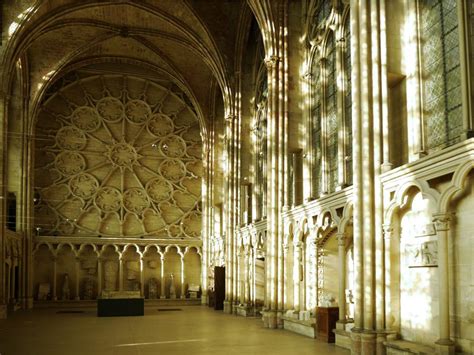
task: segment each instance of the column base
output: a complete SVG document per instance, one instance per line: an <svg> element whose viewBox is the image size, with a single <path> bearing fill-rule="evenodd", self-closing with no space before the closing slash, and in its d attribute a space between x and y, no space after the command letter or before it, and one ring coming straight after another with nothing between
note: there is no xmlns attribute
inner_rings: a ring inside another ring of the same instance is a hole
<svg viewBox="0 0 474 355"><path fill-rule="evenodd" d="M377 351L377 341L376 343L377 335L374 333L361 333L361 346L360 350L362 355L369 355L378 354Z"/></svg>
<svg viewBox="0 0 474 355"><path fill-rule="evenodd" d="M349 350L351 349L351 329L354 325L353 320L343 319L345 320L340 320L336 322L336 329L334 330L335 336L335 345Z"/></svg>
<svg viewBox="0 0 474 355"><path fill-rule="evenodd" d="M353 327L355 328L352 328L350 336L351 340L350 351L351 349L351 355L357 355L361 354L361 330L357 328Z"/></svg>
<svg viewBox="0 0 474 355"><path fill-rule="evenodd" d="M227 314L232 314L232 301L226 301L226 299L223 303L223 312Z"/></svg>
<svg viewBox="0 0 474 355"><path fill-rule="evenodd" d="M264 325L265 328L273 329L277 329L278 327L278 312L273 310L264 310L260 313L262 314L262 318Z"/></svg>
<svg viewBox="0 0 474 355"><path fill-rule="evenodd" d="M437 354L442 355L454 355L455 353L455 346L454 342L450 339L440 339L435 342L436 346L436 350Z"/></svg>

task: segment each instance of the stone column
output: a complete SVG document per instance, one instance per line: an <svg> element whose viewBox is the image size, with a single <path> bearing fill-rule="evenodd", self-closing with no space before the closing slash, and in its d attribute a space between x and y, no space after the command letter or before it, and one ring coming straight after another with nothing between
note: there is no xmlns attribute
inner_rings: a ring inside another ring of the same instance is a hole
<svg viewBox="0 0 474 355"><path fill-rule="evenodd" d="M75 291L76 295L75 296L75 300L80 300L80 259L81 258L77 257L75 259L75 276L76 280L75 285Z"/></svg>
<svg viewBox="0 0 474 355"><path fill-rule="evenodd" d="M295 312L299 312L301 310L300 299L300 267L301 259L302 243L298 242L294 244L294 264L293 273L294 303L294 308Z"/></svg>
<svg viewBox="0 0 474 355"><path fill-rule="evenodd" d="M281 237L279 233L280 224L280 203L283 202L284 196L283 192L280 188L281 180L279 173L279 169L283 169L281 153L279 149L280 140L282 132L281 121L283 117L278 114L281 89L281 79L279 76L279 71L281 64L281 58L277 56L271 56L265 60L268 72L269 94L269 109L267 131L267 144L268 148L267 167L267 215L268 221L266 257L266 266L267 274L266 285L267 311L264 315L264 325L269 328L278 328L278 318L279 302L278 298L279 282L279 261L280 245L279 241Z"/></svg>
<svg viewBox="0 0 474 355"><path fill-rule="evenodd" d="M97 273L98 283L97 292L98 292L97 296L98 298L101 297L102 289L103 276L102 265L102 259L99 257L97 261L98 265L97 266Z"/></svg>
<svg viewBox="0 0 474 355"><path fill-rule="evenodd" d="M472 82L473 76L471 64L472 49L471 46L471 26L469 13L470 13L469 6L472 6L472 1L457 0L458 30L459 37L460 63L460 71L462 98L463 124L463 133L461 139L467 139L474 136L474 128L472 106L473 98Z"/></svg>
<svg viewBox="0 0 474 355"><path fill-rule="evenodd" d="M246 254L246 264L245 262L246 268L246 285L245 300L245 304L248 305L250 301L251 283L250 285L251 275L251 268L252 270L251 263L251 251L247 249Z"/></svg>
<svg viewBox="0 0 474 355"><path fill-rule="evenodd" d="M55 255L53 258L53 292L52 297L55 302L57 299L57 258Z"/></svg>
<svg viewBox="0 0 474 355"><path fill-rule="evenodd" d="M6 287L6 302L7 304L10 302L11 296L11 291L12 287L11 285L12 271L11 264L6 263L5 266L5 274L8 275Z"/></svg>
<svg viewBox="0 0 474 355"><path fill-rule="evenodd" d="M242 294L241 293L242 284L241 269L242 265L241 264L241 256L242 256L240 251L238 251L236 255L236 267L237 271L236 276L236 280L238 287L237 286L234 302L235 300L235 304L239 304L241 301Z"/></svg>
<svg viewBox="0 0 474 355"><path fill-rule="evenodd" d="M288 298L287 294L288 290L288 285L287 287L288 280L287 273L288 273L287 269L288 261L288 255L289 245L284 243L283 248L283 262L285 266L285 270L283 276L283 283L284 287L283 292L283 306L285 311L289 309Z"/></svg>
<svg viewBox="0 0 474 355"><path fill-rule="evenodd" d="M165 286L166 282L165 281L164 270L164 266L165 260L164 255L161 255L161 288L160 299L165 299L166 297L165 290Z"/></svg>
<svg viewBox="0 0 474 355"><path fill-rule="evenodd" d="M392 298L391 279L391 266L392 268L391 259L391 239L393 231L393 227L389 224L385 224L383 227L384 235L384 250L385 270L384 268L385 276L384 274L385 280L385 326L386 330L390 330L393 322Z"/></svg>
<svg viewBox="0 0 474 355"><path fill-rule="evenodd" d="M140 257L140 284L141 296L144 297L145 297L144 288L144 262L142 254Z"/></svg>
<svg viewBox="0 0 474 355"><path fill-rule="evenodd" d="M354 328L352 330L352 354L373 354L380 350L377 333L384 332L383 285L383 238L382 234L383 200L382 187L380 179L382 162L383 142L382 123L387 101L383 75L385 50L382 31L384 21L383 2L372 0L351 0L351 30L352 84L353 152L354 182L353 186L354 216L354 246L355 288L354 292L355 310ZM411 110L413 120L410 128L413 135L412 156L422 151L422 134L419 108L415 103ZM412 93L414 99L419 93Z"/></svg>
<svg viewBox="0 0 474 355"><path fill-rule="evenodd" d="M424 155L425 151L423 135L422 109L421 105L422 99L422 94L421 90L422 86L420 71L420 54L417 18L418 16L417 1L409 1L407 4L407 12L411 15L407 17L407 24L411 37L407 39L409 43L410 50L412 51L412 55L408 58L409 62L406 64L409 71L407 74L407 82L406 86L407 90L407 98L410 98L407 103L408 107L407 117L408 139L408 145L409 149L408 156L409 162L415 161Z"/></svg>
<svg viewBox="0 0 474 355"><path fill-rule="evenodd" d="M252 286L251 301L255 308L256 304L256 246L254 246L252 250L252 275L253 273L252 280Z"/></svg>
<svg viewBox="0 0 474 355"><path fill-rule="evenodd" d="M0 273L0 319L4 319L7 318L7 305L8 301L7 296L7 289L5 288L6 262L5 264L6 254L6 211L5 212L6 204L1 202L0 207ZM3 157L7 158L6 151L6 140L7 136L5 132L7 126L8 108L10 99L10 95L6 95L3 91L0 94L0 118L3 123L0 127L1 152ZM6 191L6 179L7 175L4 170L5 164L1 164L0 169L1 183L4 189L1 193L2 196ZM6 199L6 196L1 197Z"/></svg>
<svg viewBox="0 0 474 355"><path fill-rule="evenodd" d="M337 233L338 246L338 250L339 272L339 296L338 294L339 302L339 322L344 322L346 319L346 299L345 295L346 261L345 243L346 239L344 233Z"/></svg>
<svg viewBox="0 0 474 355"><path fill-rule="evenodd" d="M119 291L123 291L123 258L121 254L119 257Z"/></svg>
<svg viewBox="0 0 474 355"><path fill-rule="evenodd" d="M184 260L184 254L181 254L180 252L181 269L181 293L180 297L181 299L185 299L185 279Z"/></svg>
<svg viewBox="0 0 474 355"><path fill-rule="evenodd" d="M438 237L438 268L439 304L439 338L436 342L439 354L454 354L454 343L450 337L450 317L449 286L448 252L448 235L450 216L446 214L435 214L433 219Z"/></svg>
<svg viewBox="0 0 474 355"><path fill-rule="evenodd" d="M226 145L225 147L227 155L226 168L227 175L224 180L226 197L225 198L225 238L226 248L225 269L226 283L225 285L226 295L224 303L224 313L232 313L232 307L235 301L236 289L235 231L235 225L237 222L238 210L237 205L237 194L238 186L235 177L239 174L236 170L237 150L237 140L236 131L238 118L235 114L231 113L225 117L226 131Z"/></svg>
<svg viewBox="0 0 474 355"><path fill-rule="evenodd" d="M16 302L15 285L16 287L16 273L15 271L18 264L18 262L16 258L14 258L12 262L12 266L13 266L10 270L11 276L9 281L11 286L10 298L11 298L13 304L17 303ZM7 301L8 303L8 298Z"/></svg>

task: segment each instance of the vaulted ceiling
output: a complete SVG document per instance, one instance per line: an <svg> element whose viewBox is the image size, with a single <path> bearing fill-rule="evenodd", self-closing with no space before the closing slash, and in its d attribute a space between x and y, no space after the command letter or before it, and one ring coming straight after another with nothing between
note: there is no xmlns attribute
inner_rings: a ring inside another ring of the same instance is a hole
<svg viewBox="0 0 474 355"><path fill-rule="evenodd" d="M31 111L40 103L48 85L73 70L86 67L90 70L129 73L149 79L164 78L171 80L181 87L195 105L205 123L212 115L210 108L217 93L210 88L219 87L225 91L232 81L237 33L242 12L248 11L246 1L226 0L114 0L109 1L73 0L48 0L32 2L23 1L21 10L17 4L9 9L18 9L18 13L4 14L4 31L9 38L4 49L4 73L12 72L19 59L28 69L28 95L32 100ZM7 82L9 78L3 77L3 83Z"/></svg>

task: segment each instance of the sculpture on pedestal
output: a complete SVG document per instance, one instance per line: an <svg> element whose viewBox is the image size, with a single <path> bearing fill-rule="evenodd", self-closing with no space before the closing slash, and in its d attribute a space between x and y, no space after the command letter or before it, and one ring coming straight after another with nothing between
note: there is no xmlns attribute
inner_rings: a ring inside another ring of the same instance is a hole
<svg viewBox="0 0 474 355"><path fill-rule="evenodd" d="M175 299L176 297L176 293L174 283L174 275L172 274L170 274L170 283L169 294L171 299Z"/></svg>
<svg viewBox="0 0 474 355"><path fill-rule="evenodd" d="M151 278L148 282L148 298L151 299L156 299L158 295L158 284L156 278Z"/></svg>
<svg viewBox="0 0 474 355"><path fill-rule="evenodd" d="M85 300L89 300L93 299L93 279L89 277L84 279L84 288L83 299Z"/></svg>
<svg viewBox="0 0 474 355"><path fill-rule="evenodd" d="M113 261L106 261L104 265L105 290L108 291L113 291L116 289L117 273L117 263Z"/></svg>
<svg viewBox="0 0 474 355"><path fill-rule="evenodd" d="M65 273L64 276L62 290L62 300L69 300L70 298L70 297L69 278L67 273Z"/></svg>

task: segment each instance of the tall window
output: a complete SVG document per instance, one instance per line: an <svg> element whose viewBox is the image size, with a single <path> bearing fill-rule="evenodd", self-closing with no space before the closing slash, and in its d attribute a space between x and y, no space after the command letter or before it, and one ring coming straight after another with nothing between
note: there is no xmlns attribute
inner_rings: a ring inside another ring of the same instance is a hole
<svg viewBox="0 0 474 355"><path fill-rule="evenodd" d="M336 50L334 34L331 32L327 40L326 49L326 93L325 97L326 105L326 117L327 161L326 163L328 175L328 192L334 192L338 184L338 130L337 107L336 63Z"/></svg>
<svg viewBox="0 0 474 355"><path fill-rule="evenodd" d="M265 71L261 73L257 86L257 91L255 101L256 105L255 110L256 114L255 119L255 131L256 145L255 149L256 157L256 184L257 214L258 218L266 217L267 191L267 149L267 116L268 110L267 105L268 89L266 69L261 69Z"/></svg>
<svg viewBox="0 0 474 355"><path fill-rule="evenodd" d="M456 0L420 0L421 27L423 68L423 97L424 101L423 110L427 147L428 151L435 151L458 142L462 129L462 109L460 77L460 64L457 11Z"/></svg>
<svg viewBox="0 0 474 355"><path fill-rule="evenodd" d="M322 169L322 150L321 127L321 89L320 91L321 83L321 78L320 61L317 55L313 60L311 70L313 81L313 103L311 112L312 132L312 145L313 151L312 174L312 182L313 194L315 197L320 195L321 191Z"/></svg>
<svg viewBox="0 0 474 355"><path fill-rule="evenodd" d="M346 176L346 183L351 186L353 182L352 165L352 105L351 72L351 46L350 23L350 17L348 13L346 19L344 26L344 76L345 80L344 91L344 115L346 131L346 150L345 154Z"/></svg>
<svg viewBox="0 0 474 355"><path fill-rule="evenodd" d="M323 193L333 193L341 184L352 184L352 128L351 69L350 38L350 22L348 5L333 8L331 0L321 0L314 13L310 36L313 46L310 51L314 54L311 61L312 93L311 111L312 147L313 158L312 163L312 193L314 197L318 197ZM340 18L346 19L341 24ZM342 79L338 86L338 78Z"/></svg>

